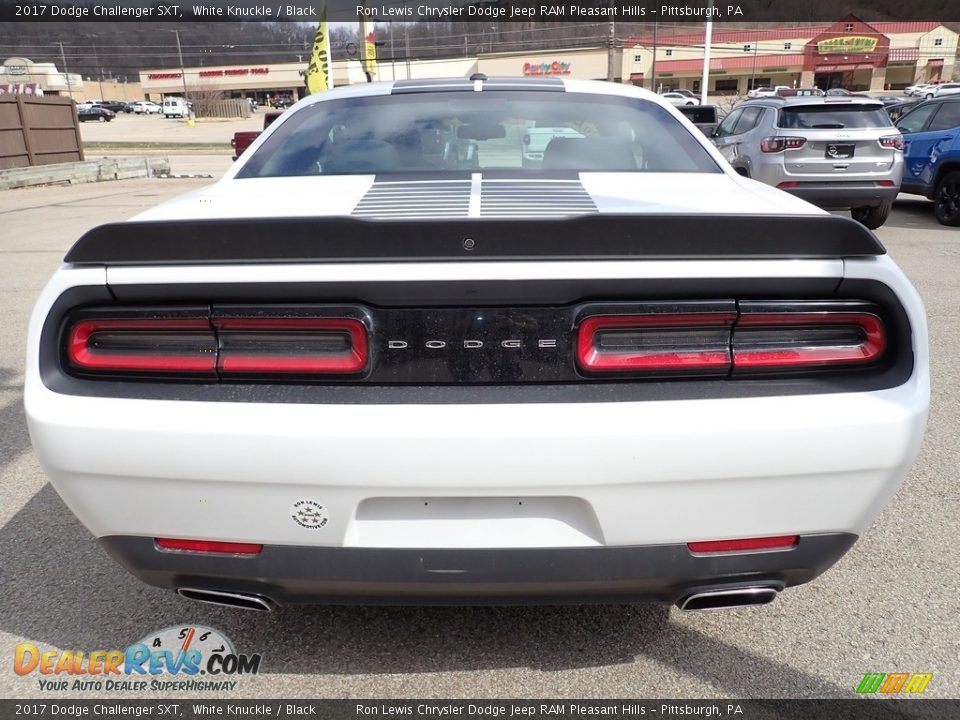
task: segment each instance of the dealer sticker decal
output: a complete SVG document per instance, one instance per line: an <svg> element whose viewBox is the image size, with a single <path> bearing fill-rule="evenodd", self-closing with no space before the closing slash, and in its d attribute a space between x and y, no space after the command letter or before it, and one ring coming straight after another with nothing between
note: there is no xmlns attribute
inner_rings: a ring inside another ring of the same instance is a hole
<svg viewBox="0 0 960 720"><path fill-rule="evenodd" d="M302 527L309 529L316 529L323 528L329 521L329 514L326 508L315 501L308 499L303 499L293 503L290 509L290 515L295 522Z"/></svg>

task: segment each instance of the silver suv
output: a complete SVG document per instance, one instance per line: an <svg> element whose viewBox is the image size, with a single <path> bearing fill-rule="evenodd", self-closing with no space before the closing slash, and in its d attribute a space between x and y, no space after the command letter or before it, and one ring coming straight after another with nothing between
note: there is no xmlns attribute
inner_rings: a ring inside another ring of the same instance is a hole
<svg viewBox="0 0 960 720"><path fill-rule="evenodd" d="M881 103L870 98L846 97L797 97L748 100L736 106L719 125L712 138L715 145L739 173L784 190L826 209L851 211L852 217L873 230L886 222L893 201L899 191L903 166L903 138L893 126Z"/></svg>

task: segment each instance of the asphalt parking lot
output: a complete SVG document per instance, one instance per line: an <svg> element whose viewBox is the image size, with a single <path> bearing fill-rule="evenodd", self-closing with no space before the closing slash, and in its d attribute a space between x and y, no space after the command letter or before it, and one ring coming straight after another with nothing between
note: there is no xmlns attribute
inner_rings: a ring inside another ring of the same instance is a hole
<svg viewBox="0 0 960 720"><path fill-rule="evenodd" d="M269 616L207 607L141 584L106 556L49 485L31 449L23 417L22 389L26 331L31 305L67 249L83 231L99 223L124 219L158 202L210 181L153 179L0 192L3 323L0 330L0 697L98 697L117 693L86 692L52 696L39 689L36 675L21 678L12 671L13 648L22 641L48 648L85 650L123 648L161 627L195 622L223 630L240 652L263 653L262 675L242 679L235 692L205 697L717 697L849 697L865 672L934 672L928 697L960 697L960 595L957 591L960 490L960 362L956 351L960 328L960 230L937 225L928 202L904 197L878 234L924 296L930 318L933 392L929 429L919 460L897 496L855 547L838 565L810 585L785 592L772 606L719 613L686 614L654 606L590 606L511 608L287 608ZM97 131L122 127L104 124Z"/></svg>

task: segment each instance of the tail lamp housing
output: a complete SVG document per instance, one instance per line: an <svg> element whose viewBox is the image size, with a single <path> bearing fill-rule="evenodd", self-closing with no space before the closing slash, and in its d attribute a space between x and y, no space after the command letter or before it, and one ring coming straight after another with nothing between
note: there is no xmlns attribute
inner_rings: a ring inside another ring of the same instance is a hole
<svg viewBox="0 0 960 720"><path fill-rule="evenodd" d="M800 149L807 143L807 138L791 136L772 136L761 139L760 148L763 153L779 153L788 150Z"/></svg>
<svg viewBox="0 0 960 720"><path fill-rule="evenodd" d="M888 335L879 308L869 303L853 302L780 302L740 301L734 311L715 306L710 313L695 305L688 311L664 312L657 306L624 308L615 315L615 308L606 308L604 313L581 318L577 331L576 362L579 372L588 375L623 376L668 375L687 373L733 376L776 373L789 374L873 367L882 362L888 346Z"/></svg>
<svg viewBox="0 0 960 720"><path fill-rule="evenodd" d="M880 138L879 142L882 147L896 150L903 151L904 147L904 140L902 135L897 135L885 136Z"/></svg>
<svg viewBox="0 0 960 720"><path fill-rule="evenodd" d="M287 376L350 378L363 375L369 363L368 328L362 317L299 313L295 315L278 310L265 313L247 312L171 311L155 310L121 311L114 315L109 310L81 313L69 324L65 335L64 350L66 365L78 374L87 375L187 379L250 378Z"/></svg>

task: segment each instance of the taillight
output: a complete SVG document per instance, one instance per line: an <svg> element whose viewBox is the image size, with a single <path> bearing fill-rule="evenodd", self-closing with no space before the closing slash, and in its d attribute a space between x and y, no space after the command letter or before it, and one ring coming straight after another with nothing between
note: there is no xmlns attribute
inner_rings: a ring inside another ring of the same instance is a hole
<svg viewBox="0 0 960 720"><path fill-rule="evenodd" d="M170 551L243 555L255 555L262 552L263 544L196 540L170 538L155 538L155 543L158 548L165 551Z"/></svg>
<svg viewBox="0 0 960 720"><path fill-rule="evenodd" d="M212 318L220 340L220 350L217 368L222 374L358 374L366 367L368 356L366 327L358 319L337 317L216 317Z"/></svg>
<svg viewBox="0 0 960 720"><path fill-rule="evenodd" d="M746 552L751 552L792 548L798 544L800 536L794 535L780 536L713 541L693 542L686 544L690 552L700 554Z"/></svg>
<svg viewBox="0 0 960 720"><path fill-rule="evenodd" d="M576 362L581 373L618 375L651 374L745 375L750 373L803 372L875 365L883 358L888 344L887 334L878 307L857 301L820 302L816 301L780 302L740 301L734 310L722 310L724 303L717 302L715 312L703 312L703 306L692 302L690 312L632 312L617 314L592 314L582 319L577 327Z"/></svg>
<svg viewBox="0 0 960 720"><path fill-rule="evenodd" d="M902 151L904 148L904 143L902 135L894 135L890 136L885 136L880 138L879 142L882 147L889 148Z"/></svg>
<svg viewBox="0 0 960 720"><path fill-rule="evenodd" d="M619 372L658 373L715 372L724 373L730 368L729 334L736 315L734 310L696 311L689 312L652 312L644 314L618 315L595 315L583 319L579 326L577 340L577 364L581 370L590 373Z"/></svg>
<svg viewBox="0 0 960 720"><path fill-rule="evenodd" d="M885 328L879 316L873 312L855 307L823 307L770 303L741 303L741 314L732 333L733 371L774 370L826 367L841 365L866 365L876 361L882 356L887 344Z"/></svg>
<svg viewBox="0 0 960 720"><path fill-rule="evenodd" d="M761 141L760 146L761 151L765 153L776 153L788 150L802 148L806 142L806 138L801 137L781 136L764 137Z"/></svg>
<svg viewBox="0 0 960 720"><path fill-rule="evenodd" d="M142 317L134 318L82 319L71 326L67 339L66 346L67 359L74 368L83 371L106 372L139 372L195 376L216 375L217 347L216 337L207 318Z"/></svg>
<svg viewBox="0 0 960 720"><path fill-rule="evenodd" d="M267 315L253 317L243 314L218 313L189 316L153 311L121 311L112 316L106 309L100 317L91 317L94 311L89 311L69 325L64 344L68 366L81 373L178 378L209 378L215 380L220 376L262 376L285 375L351 377L366 370L369 355L366 325L360 320L352 317Z"/></svg>

